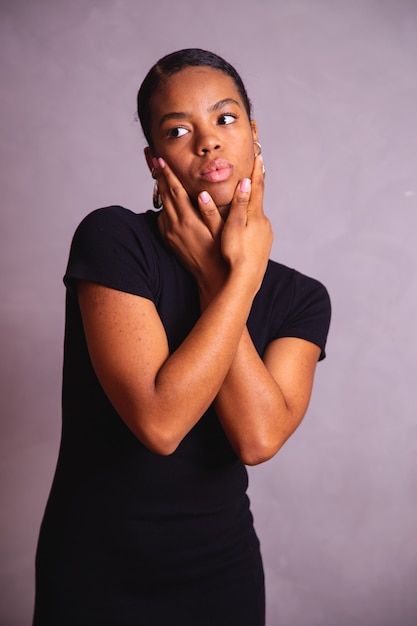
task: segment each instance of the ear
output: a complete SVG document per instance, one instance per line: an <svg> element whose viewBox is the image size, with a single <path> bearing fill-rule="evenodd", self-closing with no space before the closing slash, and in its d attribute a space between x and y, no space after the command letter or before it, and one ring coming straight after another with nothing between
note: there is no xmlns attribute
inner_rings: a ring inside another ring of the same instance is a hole
<svg viewBox="0 0 417 626"><path fill-rule="evenodd" d="M258 141L258 132L257 125L255 120L251 120L250 122L252 130L253 140L254 141Z"/></svg>
<svg viewBox="0 0 417 626"><path fill-rule="evenodd" d="M150 171L152 174L153 167L152 160L154 156L154 155L150 147L148 146L144 148L144 153L147 164Z"/></svg>

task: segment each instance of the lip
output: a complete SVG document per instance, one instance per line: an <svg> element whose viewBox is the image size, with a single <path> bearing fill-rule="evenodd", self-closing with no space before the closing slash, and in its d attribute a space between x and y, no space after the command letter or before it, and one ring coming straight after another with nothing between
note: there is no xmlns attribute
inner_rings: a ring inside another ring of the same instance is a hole
<svg viewBox="0 0 417 626"><path fill-rule="evenodd" d="M223 159L216 159L206 164L200 172L201 178L208 182L221 182L227 180L231 175L233 171L233 166L227 161Z"/></svg>

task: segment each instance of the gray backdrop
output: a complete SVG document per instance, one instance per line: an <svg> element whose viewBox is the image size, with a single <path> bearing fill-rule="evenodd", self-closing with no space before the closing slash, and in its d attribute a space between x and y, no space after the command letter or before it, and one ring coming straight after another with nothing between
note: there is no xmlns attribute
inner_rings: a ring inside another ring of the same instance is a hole
<svg viewBox="0 0 417 626"><path fill-rule="evenodd" d="M191 46L210 48L231 60L243 76L255 106L267 169L266 207L276 234L273 258L321 279L331 291L334 310L327 360L319 365L313 401L301 427L275 459L250 471L250 491L257 529L262 542L267 580L268 626L409 626L417 624L417 524L416 343L417 111L417 2L413 0L258 0L162 1L145 3L137 0L1 0L1 60L1 280L1 534L0 622L4 626L29 625L33 602L33 563L37 534L57 456L60 428L60 395L64 293L62 277L74 228L87 211L116 202L139 211L149 207L153 185L141 154L144 144L134 113L136 88L152 63L168 51Z"/></svg>

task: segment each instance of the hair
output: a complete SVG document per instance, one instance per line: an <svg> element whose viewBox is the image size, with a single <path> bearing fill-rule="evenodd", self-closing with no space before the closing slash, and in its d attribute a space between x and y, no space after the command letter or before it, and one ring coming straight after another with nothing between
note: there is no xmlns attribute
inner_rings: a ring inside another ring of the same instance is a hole
<svg viewBox="0 0 417 626"><path fill-rule="evenodd" d="M151 125L152 121L151 116L152 112L151 101L152 97L158 89L162 81L168 77L179 72L184 69L191 66L206 66L220 71L229 76L234 82L244 104L249 119L251 119L251 113L252 107L243 82L235 68L221 57L214 53L196 48L190 48L177 51L169 54L163 57L151 68L140 86L137 96L137 113L142 127L143 133L149 145L152 147Z"/></svg>

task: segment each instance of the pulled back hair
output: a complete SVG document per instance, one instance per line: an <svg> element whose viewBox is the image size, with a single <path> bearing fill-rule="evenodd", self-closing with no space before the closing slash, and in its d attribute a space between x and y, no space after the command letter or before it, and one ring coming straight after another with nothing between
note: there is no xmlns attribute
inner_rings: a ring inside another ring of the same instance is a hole
<svg viewBox="0 0 417 626"><path fill-rule="evenodd" d="M162 80L190 66L206 66L220 71L229 76L234 82L244 104L249 120L251 117L251 104L242 80L234 67L221 57L214 53L196 48L190 48L171 53L163 57L151 68L140 86L137 96L137 111L143 132L149 146L153 145L151 133L152 114L151 99L159 87Z"/></svg>

